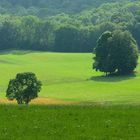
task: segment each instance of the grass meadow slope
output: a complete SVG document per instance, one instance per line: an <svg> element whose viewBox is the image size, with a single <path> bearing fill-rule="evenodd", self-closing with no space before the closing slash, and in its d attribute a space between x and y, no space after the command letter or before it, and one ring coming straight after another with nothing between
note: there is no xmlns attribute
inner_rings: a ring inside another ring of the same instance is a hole
<svg viewBox="0 0 140 140"><path fill-rule="evenodd" d="M32 72L36 73L37 77L42 81L43 85L42 92L41 90L40 97L43 98L57 99L61 100L79 102L107 103L116 104L140 104L140 65L137 67L136 73L128 76L112 77L104 77L102 73L93 71L92 68L93 59L92 61L93 54L85 53L86 54L78 53L51 53L35 52L37 53L31 52L20 52L12 51L14 52L4 53L0 54L0 71L1 75L0 82L0 98L3 99L5 98L5 93L9 80L15 77L16 74L20 72Z"/></svg>
<svg viewBox="0 0 140 140"><path fill-rule="evenodd" d="M34 103L37 105L21 106L6 104L0 104L0 140L140 140L140 124L139 126L140 119L140 85L139 87L140 79L140 64L137 68L136 73L128 76L116 77L104 77L103 73L92 71L92 60L93 54L61 53L26 52L22 51L11 51L13 52L1 53L0 56L0 71L1 75L0 80L0 101L7 101L5 97L5 93L9 80L15 77L16 74L20 72L34 72L43 83L43 87L38 100ZM46 107L45 101L49 104Z"/></svg>

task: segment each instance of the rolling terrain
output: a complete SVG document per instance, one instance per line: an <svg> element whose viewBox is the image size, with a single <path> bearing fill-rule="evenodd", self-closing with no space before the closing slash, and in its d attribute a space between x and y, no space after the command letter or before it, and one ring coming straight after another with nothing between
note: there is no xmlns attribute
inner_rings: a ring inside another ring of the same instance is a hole
<svg viewBox="0 0 140 140"><path fill-rule="evenodd" d="M42 91L39 93L39 97L43 99L59 100L69 102L87 103L108 104L140 104L140 85L139 87L140 79L140 64L137 68L135 74L127 76L123 76L115 77L117 76L109 77L104 77L104 73L96 72L92 70L92 62L93 54L87 53L81 54L83 53L50 53L23 51L12 51L5 53L1 53L0 58L0 64L1 68L0 71L1 75L0 82L0 92L1 90L0 97L1 99L5 99L5 92L7 88L8 83L10 79L15 78L16 74L22 72L32 72L36 73L37 77L42 81L43 85Z"/></svg>
<svg viewBox="0 0 140 140"><path fill-rule="evenodd" d="M1 68L0 71L1 75L0 82L0 92L1 90L0 99L0 139L5 140L35 140L88 140L128 140L139 140L140 136L140 124L139 126L140 118L140 85L139 87L140 79L140 66L137 67L135 74L127 76L111 77L105 77L103 73L92 71L92 63L93 54L87 53L50 53L23 51L11 51L0 54L0 64ZM9 80L10 79L14 78L17 73L29 71L36 73L37 77L42 81L43 87L38 99L32 101L31 106L20 106L14 104L17 102L8 102L5 97L5 93Z"/></svg>

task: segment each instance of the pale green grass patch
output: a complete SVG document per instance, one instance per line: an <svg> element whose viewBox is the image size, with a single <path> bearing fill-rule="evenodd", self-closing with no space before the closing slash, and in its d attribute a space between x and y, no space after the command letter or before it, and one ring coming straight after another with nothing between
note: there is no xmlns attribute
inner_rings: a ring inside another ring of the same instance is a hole
<svg viewBox="0 0 140 140"><path fill-rule="evenodd" d="M92 102L99 102L120 103L136 103L136 104L140 103L140 65L138 66L136 75L113 77L102 77L103 73L93 71L92 68L93 59L92 61L93 54L83 53L54 53L32 52L27 53L25 52L16 52L14 53L8 53L2 54L1 52L0 59L0 71L1 75L0 80L0 97L3 98L5 97L5 93L9 80L15 77L17 73L22 72L32 72L36 73L37 77L42 81L43 87L39 97L44 97L60 99L66 100Z"/></svg>

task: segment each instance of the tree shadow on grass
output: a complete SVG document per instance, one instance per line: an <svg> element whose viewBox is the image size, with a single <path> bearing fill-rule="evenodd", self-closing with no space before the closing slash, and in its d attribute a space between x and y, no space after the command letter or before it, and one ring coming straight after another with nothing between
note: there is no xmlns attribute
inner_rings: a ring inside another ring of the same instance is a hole
<svg viewBox="0 0 140 140"><path fill-rule="evenodd" d="M118 82L127 80L135 78L137 76L136 73L130 73L132 74L124 75L120 75L116 74L105 76L106 75L98 76L92 76L89 80L95 81L98 82Z"/></svg>

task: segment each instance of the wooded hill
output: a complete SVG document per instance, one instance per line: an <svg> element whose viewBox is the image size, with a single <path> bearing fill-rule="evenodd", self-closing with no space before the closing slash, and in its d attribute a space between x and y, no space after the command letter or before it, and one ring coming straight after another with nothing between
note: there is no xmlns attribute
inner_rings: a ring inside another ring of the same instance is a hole
<svg viewBox="0 0 140 140"><path fill-rule="evenodd" d="M81 11L93 8L95 8L105 3L116 2L116 0L75 0L77 1L73 0L1 0L0 3L0 13L3 14L8 14L21 15L19 16L26 15L35 15L40 17L44 17L52 15L54 15L62 13L72 14L81 12ZM117 2L122 2L121 0L117 0ZM125 1L127 0L123 0Z"/></svg>
<svg viewBox="0 0 140 140"><path fill-rule="evenodd" d="M131 32L136 40L140 47L140 40L139 36L140 32L140 2L137 0L102 0L65 0L1 0L0 3L0 49L23 49L52 51L71 52L92 52L97 40L102 33L107 30L111 31L116 29L127 30Z"/></svg>

